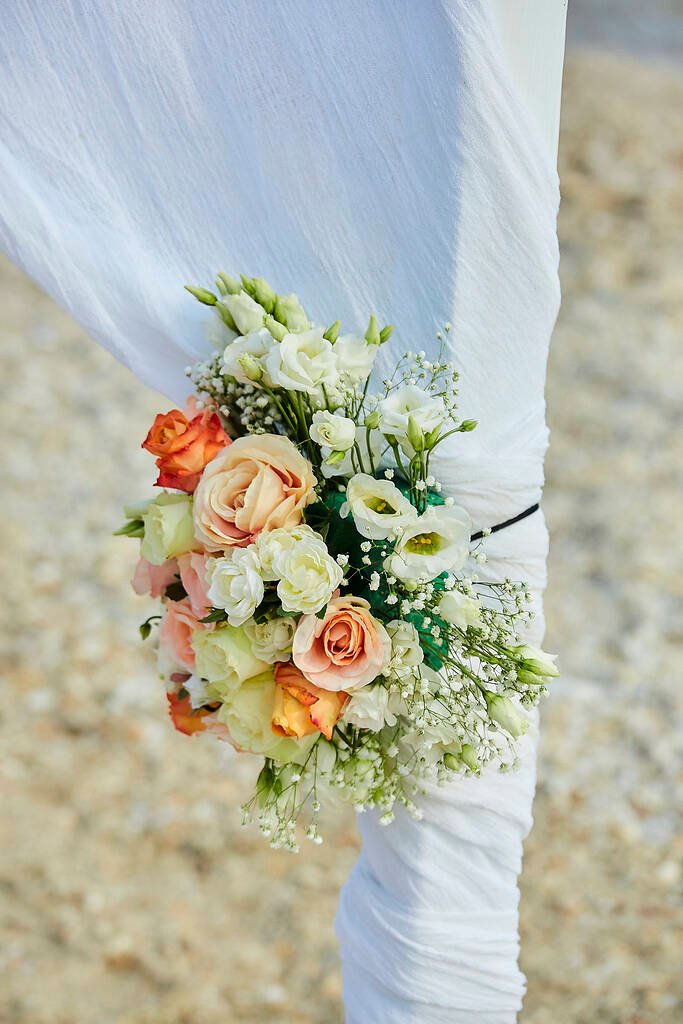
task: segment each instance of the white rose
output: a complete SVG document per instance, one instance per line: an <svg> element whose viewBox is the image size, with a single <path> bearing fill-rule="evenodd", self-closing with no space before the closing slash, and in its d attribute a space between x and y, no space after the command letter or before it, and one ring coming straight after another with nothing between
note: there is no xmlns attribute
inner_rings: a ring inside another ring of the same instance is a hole
<svg viewBox="0 0 683 1024"><path fill-rule="evenodd" d="M419 634L414 624L405 620L397 619L386 624L386 628L391 640L391 657L387 673L400 679L412 674L416 668L423 664L424 654L420 641Z"/></svg>
<svg viewBox="0 0 683 1024"><path fill-rule="evenodd" d="M395 545L394 552L386 558L384 568L402 580L432 580L444 572L461 570L469 555L469 547L472 528L471 519L465 510L457 506L448 507L441 506L430 508L405 528Z"/></svg>
<svg viewBox="0 0 683 1024"><path fill-rule="evenodd" d="M337 359L338 370L348 384L354 386L365 381L370 376L379 345L369 345L365 339L351 334L347 334L339 337L334 344L334 348Z"/></svg>
<svg viewBox="0 0 683 1024"><path fill-rule="evenodd" d="M320 446L326 446L335 451L346 451L354 446L356 435L356 426L352 419L325 410L314 412L309 433L311 439Z"/></svg>
<svg viewBox="0 0 683 1024"><path fill-rule="evenodd" d="M326 606L343 579L343 570L330 555L323 541L318 539L304 538L290 548L285 548L275 557L273 566L278 578L277 593L283 608L286 612L316 613Z"/></svg>
<svg viewBox="0 0 683 1024"><path fill-rule="evenodd" d="M212 630L195 630L192 636L192 646L196 656L195 665L195 674L211 683L212 689L216 694L225 695L238 686L245 680L266 670L269 665L254 654L251 641L244 629L226 624L221 624Z"/></svg>
<svg viewBox="0 0 683 1024"><path fill-rule="evenodd" d="M356 528L363 537L376 540L385 539L395 530L408 525L417 518L417 511L411 503L391 481L379 479L360 473L352 477L347 486L346 495L346 502L341 511L343 518L351 511Z"/></svg>
<svg viewBox="0 0 683 1024"><path fill-rule="evenodd" d="M229 556L217 558L211 558L207 560L208 597L214 607L226 610L229 624L233 626L240 626L250 618L264 597L264 584L260 574L260 564L254 545L245 548L232 550Z"/></svg>
<svg viewBox="0 0 683 1024"><path fill-rule="evenodd" d="M438 609L439 616L448 622L464 630L471 626L477 626L481 620L481 606L478 599L465 594L457 589L445 592L440 601Z"/></svg>
<svg viewBox="0 0 683 1024"><path fill-rule="evenodd" d="M343 717L345 721L360 728L378 732L386 725L391 726L395 725L397 720L395 715L389 708L389 692L386 687L379 684L364 687L353 693L344 711Z"/></svg>
<svg viewBox="0 0 683 1024"><path fill-rule="evenodd" d="M386 445L383 435L377 430L370 430L369 439L365 427L356 427L356 443L361 453L364 466L370 470L372 464L378 467L381 454ZM349 449L342 460L329 466L324 460L321 467L324 478L330 478L336 476L350 476L354 474L355 470L353 463L351 449ZM321 452L325 461L332 453L332 448L324 447ZM372 453L372 463L369 457Z"/></svg>
<svg viewBox="0 0 683 1024"><path fill-rule="evenodd" d="M313 396L322 394L322 385L336 386L337 377L336 359L331 343L324 338L322 328L314 328L298 334L288 333L279 344L274 345L266 360L267 369L275 385L288 390L301 391Z"/></svg>
<svg viewBox="0 0 683 1024"><path fill-rule="evenodd" d="M261 578L267 581L274 581L280 578L275 566L276 559L283 551L292 549L302 540L315 540L324 546L323 538L306 524L300 524L291 528L283 527L268 531L263 531L257 536L256 547L261 568Z"/></svg>
<svg viewBox="0 0 683 1024"><path fill-rule="evenodd" d="M223 297L222 301L229 311L241 335L245 336L257 331L263 327L265 311L247 292L242 291L237 294L229 294Z"/></svg>
<svg viewBox="0 0 683 1024"><path fill-rule="evenodd" d="M218 717L228 728L231 739L240 750L261 754L281 762L293 761L302 763L319 735L314 733L300 740L279 737L272 729L272 720L275 696L275 685L272 668L244 682L233 691L218 712Z"/></svg>
<svg viewBox="0 0 683 1024"><path fill-rule="evenodd" d="M144 536L141 543L141 556L154 565L161 565L169 559L197 549L198 545L194 538L193 503L191 496L184 494L162 494L148 503L142 517L144 528Z"/></svg>
<svg viewBox="0 0 683 1024"><path fill-rule="evenodd" d="M253 652L255 656L270 664L280 661L287 662L291 656L293 638L296 627L296 620L289 616L277 616L257 624L254 620L246 622L244 627L251 641Z"/></svg>
<svg viewBox="0 0 683 1024"><path fill-rule="evenodd" d="M431 397L426 391L414 385L406 384L399 387L379 403L378 408L380 415L380 428L384 434L390 434L395 436L406 453L410 455L414 454L414 450L408 439L409 418L412 418L425 435L438 427L447 419L448 414L443 399Z"/></svg>
<svg viewBox="0 0 683 1024"><path fill-rule="evenodd" d="M252 382L252 378L247 376L239 360L244 356L251 356L264 373L264 382L270 387L272 382L265 368L265 358L272 347L276 344L267 328L263 327L234 341L225 348L221 372L231 376L241 383L246 384Z"/></svg>

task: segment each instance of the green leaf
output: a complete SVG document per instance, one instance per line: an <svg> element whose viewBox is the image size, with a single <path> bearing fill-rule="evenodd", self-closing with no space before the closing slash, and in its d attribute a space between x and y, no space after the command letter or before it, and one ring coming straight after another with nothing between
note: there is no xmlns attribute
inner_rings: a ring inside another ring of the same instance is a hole
<svg viewBox="0 0 683 1024"><path fill-rule="evenodd" d="M222 609L212 608L211 612L204 618L199 621L203 624L208 624L227 620L227 613Z"/></svg>

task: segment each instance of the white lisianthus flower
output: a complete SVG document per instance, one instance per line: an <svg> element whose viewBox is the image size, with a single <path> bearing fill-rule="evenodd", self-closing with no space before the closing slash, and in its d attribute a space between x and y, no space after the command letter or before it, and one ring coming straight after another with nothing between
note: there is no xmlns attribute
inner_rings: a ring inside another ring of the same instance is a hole
<svg viewBox="0 0 683 1024"><path fill-rule="evenodd" d="M406 526L417 519L417 511L411 503L391 481L384 479L379 480L366 474L360 473L352 477L347 486L345 504L340 511L343 518L351 512L357 530L363 537L374 540L385 539L395 530Z"/></svg>
<svg viewBox="0 0 683 1024"><path fill-rule="evenodd" d="M229 311L241 335L246 336L261 329L264 325L265 310L246 291L241 291L237 294L229 294L224 296L222 301Z"/></svg>
<svg viewBox="0 0 683 1024"><path fill-rule="evenodd" d="M356 426L353 420L342 415L334 414L326 410L314 412L309 433L311 438L317 445L329 447L333 451L346 451L354 446L356 434Z"/></svg>
<svg viewBox="0 0 683 1024"><path fill-rule="evenodd" d="M444 402L440 397L434 398L416 385L406 384L399 387L379 403L378 408L380 416L380 428L383 434L395 435L404 451L412 457L414 450L408 439L409 423L410 418L425 435L446 421L448 415Z"/></svg>
<svg viewBox="0 0 683 1024"><path fill-rule="evenodd" d="M389 707L389 691L382 683L363 687L351 695L343 714L343 720L362 729L368 729L374 732L378 732L386 725L391 726L395 725L397 720L396 716Z"/></svg>
<svg viewBox="0 0 683 1024"><path fill-rule="evenodd" d="M513 649L515 656L523 670L533 675L543 678L560 676L560 672L555 663L558 656L549 654L529 644L523 644Z"/></svg>
<svg viewBox="0 0 683 1024"><path fill-rule="evenodd" d="M478 599L465 594L456 589L444 593L439 603L438 613L441 618L465 631L469 626L477 626L481 621L481 605Z"/></svg>
<svg viewBox="0 0 683 1024"><path fill-rule="evenodd" d="M192 647L195 652L195 674L212 684L211 690L218 695L228 694L245 680L266 670L269 665L254 654L250 638L242 627L234 627L228 624L221 624L211 630L195 630L192 635Z"/></svg>
<svg viewBox="0 0 683 1024"><path fill-rule="evenodd" d="M211 558L207 560L208 597L214 607L226 610L229 624L233 626L241 626L250 618L263 599L264 593L264 584L260 572L260 564L254 545L244 548L235 548L227 557Z"/></svg>
<svg viewBox="0 0 683 1024"><path fill-rule="evenodd" d="M296 626L296 620L289 616L277 616L258 624L252 620L245 623L244 628L251 640L253 652L257 657L270 664L280 661L285 662L291 659L292 643Z"/></svg>
<svg viewBox="0 0 683 1024"><path fill-rule="evenodd" d="M231 740L238 749L264 755L280 762L303 762L319 734L312 734L300 740L282 737L273 732L272 721L276 685L274 681L272 667L268 666L267 670L245 681L232 692L218 713L219 720L227 726Z"/></svg>
<svg viewBox="0 0 683 1024"><path fill-rule="evenodd" d="M334 344L338 368L344 382L352 386L365 382L371 373L379 345L369 345L365 339L351 334L339 336Z"/></svg>
<svg viewBox="0 0 683 1024"><path fill-rule="evenodd" d="M457 506L448 507L439 506L429 508L418 518L406 527L397 541L393 551L384 562L385 569L404 581L411 580L432 580L442 573L461 569L469 555L469 546L472 527L471 519L465 510Z"/></svg>
<svg viewBox="0 0 683 1024"><path fill-rule="evenodd" d="M515 739L520 737L528 730L528 721L507 696L485 692L485 697L489 715L492 720Z"/></svg>
<svg viewBox="0 0 683 1024"><path fill-rule="evenodd" d="M198 545L194 537L193 508L193 501L191 496L184 494L169 494L163 493L148 503L141 517L144 525L144 536L141 543L141 556L154 565L161 565L169 559L197 549Z"/></svg>
<svg viewBox="0 0 683 1024"><path fill-rule="evenodd" d="M380 456L386 446L386 442L382 434L376 429L370 430L369 439L365 427L361 426L356 428L356 444L361 453L364 466L369 470L373 463L378 469ZM328 479L337 476L352 476L355 471L353 464L351 448L349 449L343 459L330 465L323 461L321 468L323 476ZM333 449L324 447L321 452L324 460L329 458ZM372 462L370 458L372 454Z"/></svg>
<svg viewBox="0 0 683 1024"><path fill-rule="evenodd" d="M265 358L276 343L270 333L265 327L261 328L237 339L226 347L224 351L221 372L235 378L238 382L245 384L253 382L253 377L248 377L240 361L245 356L251 356L263 373L263 381L270 387L272 383L265 367Z"/></svg>
<svg viewBox="0 0 683 1024"><path fill-rule="evenodd" d="M283 527L268 531L263 531L257 536L256 547L261 568L261 578L267 581L274 581L281 578L275 564L278 557L286 550L290 550L303 540L316 541L325 547L323 538L309 526L304 523L291 528Z"/></svg>
<svg viewBox="0 0 683 1024"><path fill-rule="evenodd" d="M288 390L304 392L312 396L322 395L322 385L334 388L338 380L337 366L332 344L323 337L323 328L313 328L298 334L291 333L286 335L282 341L271 349L266 361L267 368L274 385Z"/></svg>
<svg viewBox="0 0 683 1024"><path fill-rule="evenodd" d="M387 673L400 679L408 675L414 674L414 670L423 663L424 655L418 631L413 623L400 619L395 619L386 624L386 628L391 640L391 658Z"/></svg>
<svg viewBox="0 0 683 1024"><path fill-rule="evenodd" d="M277 593L284 611L313 614L325 607L341 583L344 575L343 570L330 555L323 541L319 539L305 538L294 545L283 549L274 559L273 566L278 578Z"/></svg>

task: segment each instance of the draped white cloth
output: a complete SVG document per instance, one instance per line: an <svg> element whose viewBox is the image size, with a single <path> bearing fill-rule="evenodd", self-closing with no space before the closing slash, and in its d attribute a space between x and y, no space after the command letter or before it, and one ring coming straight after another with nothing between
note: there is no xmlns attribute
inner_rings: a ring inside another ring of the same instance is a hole
<svg viewBox="0 0 683 1024"><path fill-rule="evenodd" d="M145 5L133 0L4 0L0 35L0 239L7 253L141 379L181 402L188 388L182 367L207 348L203 323L208 313L183 292L182 283L210 284L216 269L265 275L279 292L294 288L319 323L341 317L347 330L360 327L371 310L398 327L386 359L407 348L436 352L435 329L450 320L450 353L462 371L461 410L481 427L454 442L437 471L481 527L517 513L540 497L546 436L543 395L547 349L559 302L555 224L558 191L553 162L525 105L511 83L488 3L473 0L276 0L161 0ZM404 817L385 830L370 816L362 817L363 853L343 894L338 918L348 1024L508 1023L515 1020L524 987L517 960L517 886L522 840L530 825L536 736L532 729L519 773L459 782L429 794L420 826ZM488 540L489 572L528 578L539 596L544 582L546 535L540 514Z"/></svg>

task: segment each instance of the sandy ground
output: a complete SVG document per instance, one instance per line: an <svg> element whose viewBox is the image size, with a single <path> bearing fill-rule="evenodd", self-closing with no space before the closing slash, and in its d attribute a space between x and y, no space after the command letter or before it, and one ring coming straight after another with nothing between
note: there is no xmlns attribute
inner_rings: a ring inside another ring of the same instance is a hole
<svg viewBox="0 0 683 1024"><path fill-rule="evenodd" d="M123 499L149 491L149 458L137 448L159 400L82 336L82 332L12 267L0 265L3 474L2 502L3 668L0 846L0 1020L15 1024L340 1024L342 1013L333 920L337 892L357 853L357 839L350 815L328 826L328 842L294 857L271 852L258 835L239 829L237 807L249 788L250 770L242 765L217 774L214 752L172 733L149 659L135 637L144 608L127 587L134 549L110 537ZM681 335L683 328L683 81L669 70L644 70L619 58L573 57L568 64L561 163L564 306L551 358L548 397L553 438L545 504L553 535L548 596L548 649L561 651L564 679L546 705L536 815L523 878L523 965L530 983L522 1024L667 1024L683 1019L683 988L680 975L682 846L675 808L681 796L681 582L680 449Z"/></svg>

